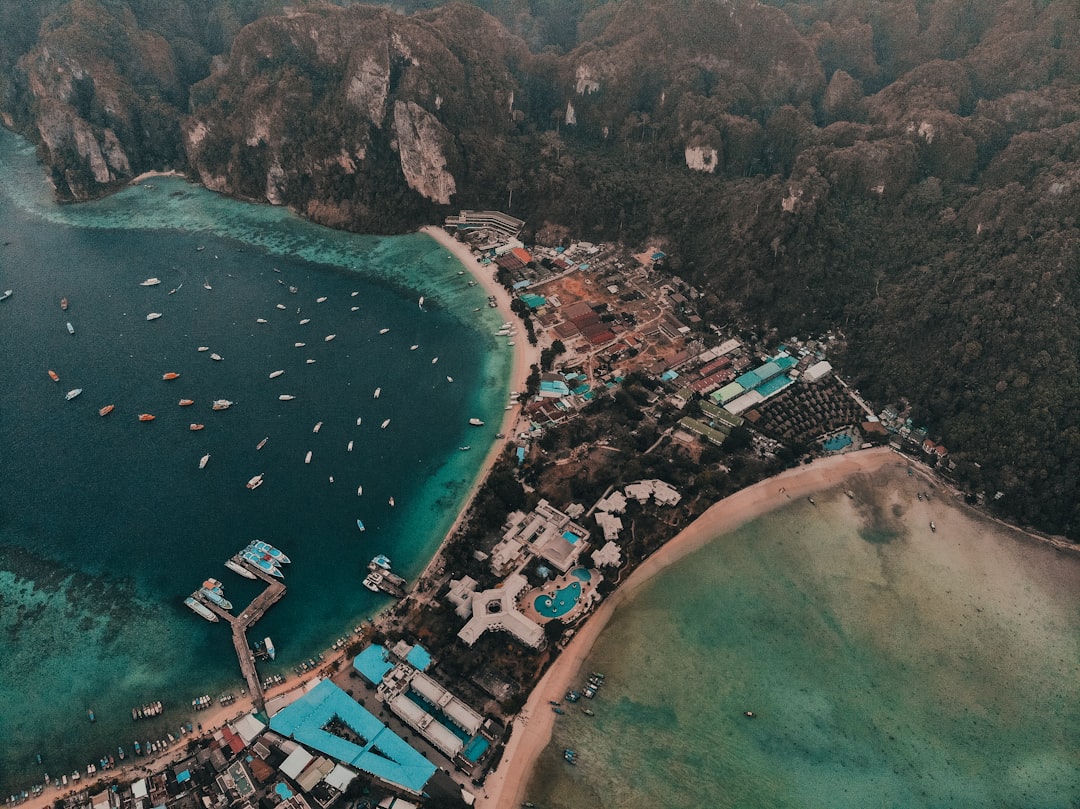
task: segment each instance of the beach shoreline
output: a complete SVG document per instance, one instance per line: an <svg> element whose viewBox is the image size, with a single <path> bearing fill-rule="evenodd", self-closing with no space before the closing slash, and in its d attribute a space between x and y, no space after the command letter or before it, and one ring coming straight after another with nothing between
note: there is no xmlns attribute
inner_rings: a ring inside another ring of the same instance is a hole
<svg viewBox="0 0 1080 809"><path fill-rule="evenodd" d="M724 534L796 499L833 487L853 475L874 472L892 463L906 467L907 459L888 448L875 448L817 460L810 464L790 469L738 492L714 504L643 562L585 622L532 691L524 708L512 723L512 734L497 768L489 774L475 805L479 809L509 809L520 805L539 756L550 741L556 715L547 709L549 701L561 699L576 678L586 658L617 609L661 571Z"/></svg>

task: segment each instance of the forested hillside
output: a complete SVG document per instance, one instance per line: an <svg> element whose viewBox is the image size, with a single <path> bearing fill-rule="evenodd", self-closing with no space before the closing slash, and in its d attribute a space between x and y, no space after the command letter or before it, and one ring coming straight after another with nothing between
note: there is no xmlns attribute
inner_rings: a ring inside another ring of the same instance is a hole
<svg viewBox="0 0 1080 809"><path fill-rule="evenodd" d="M473 6L417 0L387 8L247 1L13 0L0 6L0 96L5 122L37 142L60 197L80 199L103 193L143 169L173 167L224 193L284 204L333 227L386 232L409 229L460 207L500 207L526 219L532 232L556 223L588 238L664 241L676 271L707 289L711 320L760 329L779 338L839 327L849 340L844 369L876 401L910 398L917 416L950 448L966 486L1005 495L993 505L1011 518L1080 539L1080 417L1070 403L1080 398L1077 217L1080 175L1080 6L1073 0L818 0L766 3L708 0L478 0Z"/></svg>

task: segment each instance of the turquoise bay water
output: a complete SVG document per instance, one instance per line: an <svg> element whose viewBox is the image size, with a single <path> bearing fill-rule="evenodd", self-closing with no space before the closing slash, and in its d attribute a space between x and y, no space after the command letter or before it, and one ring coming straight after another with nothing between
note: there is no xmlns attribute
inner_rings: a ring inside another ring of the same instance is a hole
<svg viewBox="0 0 1080 809"><path fill-rule="evenodd" d="M1076 753L1080 730L1076 685L1080 658L1080 560L1033 543L938 499L916 499L928 486L894 469L851 483L854 500L837 491L815 495L817 508L802 500L721 538L662 573L615 616L582 668L608 675L588 718L575 708L558 718L552 742L539 763L526 797L546 809L588 806L597 809L652 807L853 807L1071 807L1080 805L1080 773ZM566 765L561 754L566 746L578 750L578 766Z"/></svg>
<svg viewBox="0 0 1080 809"><path fill-rule="evenodd" d="M218 577L239 609L258 589L225 569L222 561L253 539L265 539L289 553L288 593L252 634L273 636L283 673L388 603L360 586L368 558L386 552L405 576L417 575L449 527L484 457L457 449L490 440L502 415L511 356L494 338L498 317L451 257L428 237L363 238L311 226L280 209L236 203L174 179L156 178L100 202L76 206L53 205L30 147L8 134L0 134L0 287L16 293L0 305L3 382L0 392L0 648L0 793L72 770L137 739L159 738L191 716L190 698L242 684L226 626L207 624L181 605L207 576ZM130 707L161 699L168 709L161 719L133 723ZM209 409L217 397L236 402L225 412ZM261 472L266 483L252 492L243 483ZM96 411L110 402L117 408L104 419ZM63 394L76 387L84 392L69 402ZM160 286L139 286L148 277L161 278ZM469 427L473 415L492 426Z"/></svg>

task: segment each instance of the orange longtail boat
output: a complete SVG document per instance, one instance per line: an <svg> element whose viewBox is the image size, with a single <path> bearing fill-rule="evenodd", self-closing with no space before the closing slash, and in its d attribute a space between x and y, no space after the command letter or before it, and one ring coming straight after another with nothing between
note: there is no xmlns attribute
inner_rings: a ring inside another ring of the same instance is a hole
<svg viewBox="0 0 1080 809"><path fill-rule="evenodd" d="M179 406L184 407L189 406L194 404L194 400L188 399L180 399L179 402Z"/></svg>
<svg viewBox="0 0 1080 809"><path fill-rule="evenodd" d="M198 431L204 429L205 424L195 423L191 423L189 426L189 430L194 431Z"/></svg>
<svg viewBox="0 0 1080 809"><path fill-rule="evenodd" d="M109 404L99 409L99 416L103 417L111 413L114 409L114 404Z"/></svg>
<svg viewBox="0 0 1080 809"><path fill-rule="evenodd" d="M53 381L58 383L59 379L58 374L53 370L48 370L48 374Z"/></svg>
<svg viewBox="0 0 1080 809"><path fill-rule="evenodd" d="M179 378L180 374L175 372L168 372L163 375L162 380L173 380Z"/></svg>
<svg viewBox="0 0 1080 809"><path fill-rule="evenodd" d="M138 416L138 420L142 422L148 422L154 420L155 416L147 413L143 413Z"/></svg>

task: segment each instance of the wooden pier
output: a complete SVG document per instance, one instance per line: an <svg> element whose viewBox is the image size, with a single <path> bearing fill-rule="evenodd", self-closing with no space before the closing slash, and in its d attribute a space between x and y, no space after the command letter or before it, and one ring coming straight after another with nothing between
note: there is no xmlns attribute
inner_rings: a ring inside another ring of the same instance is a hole
<svg viewBox="0 0 1080 809"><path fill-rule="evenodd" d="M255 666L255 659L246 637L247 630L257 622L269 608L284 596L286 587L282 580L267 574L253 565L242 562L245 568L267 584L266 589L261 593L237 616L230 613L207 599L200 598L199 601L230 625L234 644L241 670L247 682L249 691L257 710L262 711L265 706L262 684Z"/></svg>

